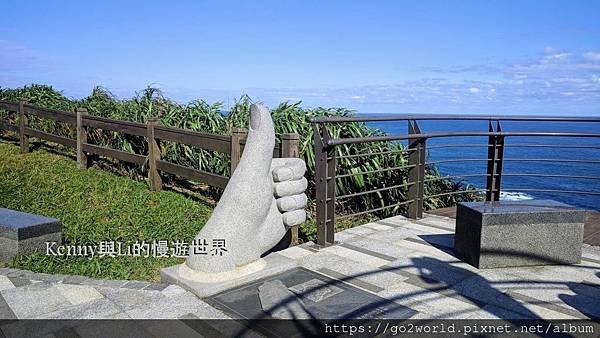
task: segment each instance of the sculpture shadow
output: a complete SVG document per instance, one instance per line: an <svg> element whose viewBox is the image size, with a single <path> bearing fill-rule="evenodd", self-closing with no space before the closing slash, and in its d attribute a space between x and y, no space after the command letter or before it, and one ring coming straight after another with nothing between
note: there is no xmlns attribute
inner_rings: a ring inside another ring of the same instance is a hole
<svg viewBox="0 0 600 338"><path fill-rule="evenodd" d="M273 247L260 256L262 257L266 257L266 256L274 252L281 251L286 249L290 247L292 240L292 236L291 231L289 228L286 232L286 233L282 239Z"/></svg>

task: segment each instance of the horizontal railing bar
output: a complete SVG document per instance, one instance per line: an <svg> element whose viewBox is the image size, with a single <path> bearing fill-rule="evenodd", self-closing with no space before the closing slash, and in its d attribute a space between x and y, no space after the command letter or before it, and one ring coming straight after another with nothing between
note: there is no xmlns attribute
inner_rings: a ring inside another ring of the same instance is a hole
<svg viewBox="0 0 600 338"><path fill-rule="evenodd" d="M546 137L550 136L555 137L596 137L600 138L600 133L586 133L564 132L446 132L442 133L434 133L412 134L377 136L369 137L351 138L331 139L327 141L327 145L332 146L347 144L365 143L412 139L423 139L449 137L453 137L498 136L503 136L507 137L511 136Z"/></svg>
<svg viewBox="0 0 600 338"><path fill-rule="evenodd" d="M346 198L359 196L382 191L390 190L403 187L407 187L415 184L415 182L411 182L407 183L393 186L376 189L350 194L343 195L339 196L336 196L336 200L338 200Z"/></svg>
<svg viewBox="0 0 600 338"><path fill-rule="evenodd" d="M336 216L337 219L342 219L357 216L364 214L383 210L407 204L413 202L413 200L409 200L392 205L382 207L368 210L366 211L356 213L345 215Z"/></svg>
<svg viewBox="0 0 600 338"><path fill-rule="evenodd" d="M578 148L587 149L600 149L600 146L593 146L571 145L565 145L543 144L515 144L505 143L505 147L508 148L526 148L530 147L535 148L533 147L548 148L574 148L580 149Z"/></svg>
<svg viewBox="0 0 600 338"><path fill-rule="evenodd" d="M469 193L474 193L488 191L485 189L472 189L474 190L470 190L456 191L444 193L432 195L428 195L424 196L424 199L439 197L444 196L460 194Z"/></svg>
<svg viewBox="0 0 600 338"><path fill-rule="evenodd" d="M46 118L51 119L57 121L68 123L72 125L76 125L76 117L75 113L67 112L54 109L39 107L27 104L23 106L26 114L33 115L42 118Z"/></svg>
<svg viewBox="0 0 600 338"><path fill-rule="evenodd" d="M84 126L119 132L132 135L141 136L147 136L147 127L145 124L134 122L129 121L115 120L108 118L101 117L97 116L85 115L82 120Z"/></svg>
<svg viewBox="0 0 600 338"><path fill-rule="evenodd" d="M483 161L488 161L492 159L486 158L466 158L462 159L456 159L442 160L427 162L425 163L430 165L444 163L463 162Z"/></svg>
<svg viewBox="0 0 600 338"><path fill-rule="evenodd" d="M230 153L230 136L206 133L185 129L163 126L160 125L155 127L155 136L156 138L199 147L205 149L212 150L228 154ZM147 136L147 125L142 123L130 121L118 120L98 116L88 115L83 115L83 125L88 127L119 132L132 135L141 136ZM59 121L76 125L76 115L75 113L40 107L29 104L25 104L25 113L43 118L48 118ZM280 151L278 145L276 151ZM246 140L241 140L242 144ZM18 104L16 106L18 110Z"/></svg>
<svg viewBox="0 0 600 338"><path fill-rule="evenodd" d="M273 157L276 158L280 158L281 156L281 143L276 141L275 148L274 146L273 153ZM245 148L246 138L243 138L239 140L240 146L240 150L242 153ZM222 152L228 154L230 153L230 148L226 151L223 149L219 150L214 150L217 151ZM217 135L215 136L226 137L231 137L229 136Z"/></svg>
<svg viewBox="0 0 600 338"><path fill-rule="evenodd" d="M535 158L504 158L503 161L524 162L546 162L567 163L600 163L600 160L582 160L560 159L555 159Z"/></svg>
<svg viewBox="0 0 600 338"><path fill-rule="evenodd" d="M56 143L61 144L68 147L75 148L77 147L77 141L72 139L52 134L44 132L27 127L25 127L24 130L25 135L39 138L48 141Z"/></svg>
<svg viewBox="0 0 600 338"><path fill-rule="evenodd" d="M530 192L540 192L561 193L581 194L588 195L599 195L600 197L600 192L583 191L567 190L545 189L535 189L531 188L521 189L512 189L514 188L508 189L502 188L501 191Z"/></svg>
<svg viewBox="0 0 600 338"><path fill-rule="evenodd" d="M361 175L371 174L379 172L384 172L409 168L417 166L415 165L404 165L406 166L402 166L394 167L390 168L380 169L369 171L354 173L340 175L336 175L335 178L341 178L354 176ZM332 177L328 177L329 180Z"/></svg>
<svg viewBox="0 0 600 338"><path fill-rule="evenodd" d="M155 127L155 138L166 141L170 141L182 144L199 147L205 149L219 152L229 154L231 150L230 144L231 142L231 137L217 134L212 134L190 130L159 125Z"/></svg>
<svg viewBox="0 0 600 338"><path fill-rule="evenodd" d="M600 117L586 116L577 117L573 116L569 117L559 116L518 115L494 115L490 116L482 115L463 115L441 114L391 114L384 116L359 116L337 117L314 117L309 120L313 123L335 123L358 122L373 122L396 121L419 120L475 120L486 121L490 120L494 121L498 120L503 121L536 121L591 122L600 122Z"/></svg>
<svg viewBox="0 0 600 338"><path fill-rule="evenodd" d="M428 144L427 149L444 148L448 148L467 147L491 147L491 145L487 144L445 144L441 145L429 145ZM497 145L500 146L502 145Z"/></svg>
<svg viewBox="0 0 600 338"><path fill-rule="evenodd" d="M190 136L197 137L201 137L220 140L225 141L230 141L230 136L215 134L198 131L195 130L172 127L164 125L155 125L155 130L163 131L168 132L183 133Z"/></svg>
<svg viewBox="0 0 600 338"><path fill-rule="evenodd" d="M398 153L403 153L415 151L417 149L411 148L407 149L392 151L388 151L380 152L366 153L347 155L345 155L337 156L337 159L353 158L360 157L371 156L380 155L384 155Z"/></svg>
<svg viewBox="0 0 600 338"><path fill-rule="evenodd" d="M19 104L14 102L8 101L0 100L0 109L2 109L15 112L16 111L18 111Z"/></svg>
<svg viewBox="0 0 600 338"><path fill-rule="evenodd" d="M545 177L567 178L568 179L600 179L600 176L576 176L572 175L556 174L549 174L529 173L503 173L502 176L516 176L520 177L524 176Z"/></svg>
<svg viewBox="0 0 600 338"><path fill-rule="evenodd" d="M139 165L143 165L146 160L146 156L127 152L124 151L87 143L84 143L82 149L86 152L99 155L104 157L111 158L126 162L133 163Z"/></svg>
<svg viewBox="0 0 600 338"><path fill-rule="evenodd" d="M157 169L172 174L190 179L202 181L202 182L216 187L223 188L227 185L229 178L216 174L188 167L183 166L173 163L161 160L156 161Z"/></svg>
<svg viewBox="0 0 600 338"><path fill-rule="evenodd" d="M451 175L435 177L425 179L424 182L428 182L433 181L448 179L456 178L473 177L484 177L491 176L488 174L465 174L463 175Z"/></svg>

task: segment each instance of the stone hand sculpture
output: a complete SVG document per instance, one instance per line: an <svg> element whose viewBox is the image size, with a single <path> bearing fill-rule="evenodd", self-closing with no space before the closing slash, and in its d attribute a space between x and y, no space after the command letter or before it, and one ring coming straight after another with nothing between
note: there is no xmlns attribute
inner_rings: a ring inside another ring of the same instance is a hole
<svg viewBox="0 0 600 338"><path fill-rule="evenodd" d="M260 260L261 255L277 244L285 235L287 228L305 222L306 216L304 209L308 200L304 193L307 187L307 181L304 177L306 166L303 160L296 158L272 158L275 142L275 135L272 118L267 108L261 104L253 104L251 108L249 132L242 156L238 165L231 177L212 215L195 239L197 243L210 243L215 239L224 239L226 251L221 255L213 255L209 252L195 252L192 245L186 263L187 267L203 276L214 274L221 275L241 273L251 264Z"/></svg>

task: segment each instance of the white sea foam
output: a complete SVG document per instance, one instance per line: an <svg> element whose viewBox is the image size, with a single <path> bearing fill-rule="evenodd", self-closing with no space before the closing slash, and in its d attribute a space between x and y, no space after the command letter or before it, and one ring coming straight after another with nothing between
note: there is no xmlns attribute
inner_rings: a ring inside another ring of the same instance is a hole
<svg viewBox="0 0 600 338"><path fill-rule="evenodd" d="M500 192L500 200L510 201L529 200L534 199L534 197L528 194L521 192Z"/></svg>

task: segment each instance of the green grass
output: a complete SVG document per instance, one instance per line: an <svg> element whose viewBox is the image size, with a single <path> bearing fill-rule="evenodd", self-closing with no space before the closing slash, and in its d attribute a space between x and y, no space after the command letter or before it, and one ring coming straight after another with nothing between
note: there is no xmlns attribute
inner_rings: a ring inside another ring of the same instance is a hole
<svg viewBox="0 0 600 338"><path fill-rule="evenodd" d="M210 207L173 192L151 192L144 182L136 181L94 168L79 170L72 159L38 150L28 154L19 154L18 146L0 143L0 207L49 216L61 220L63 227L64 244L93 245L105 240L126 242L162 240L174 241L179 240L190 242L206 222L212 211ZM158 281L160 268L182 262L180 258L128 257L96 257L92 259L83 257L60 257L46 256L43 252L20 257L10 265L38 272L87 275L93 277Z"/></svg>

